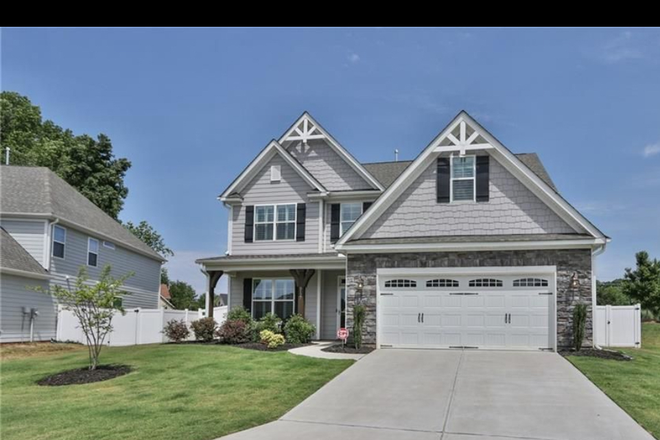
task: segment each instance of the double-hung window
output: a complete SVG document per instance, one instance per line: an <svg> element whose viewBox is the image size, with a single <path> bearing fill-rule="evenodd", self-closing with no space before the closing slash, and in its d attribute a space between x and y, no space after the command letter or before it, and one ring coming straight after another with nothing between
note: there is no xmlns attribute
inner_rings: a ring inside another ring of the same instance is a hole
<svg viewBox="0 0 660 440"><path fill-rule="evenodd" d="M256 241L285 240L292 240L295 238L296 216L296 204L283 204L281 205L265 205L255 206L255 218L254 225L255 231L254 236Z"/></svg>
<svg viewBox="0 0 660 440"><path fill-rule="evenodd" d="M252 291L253 315L253 319L259 319L269 313L273 313L282 319L286 319L293 314L295 293L295 282L291 279L254 279Z"/></svg>
<svg viewBox="0 0 660 440"><path fill-rule="evenodd" d="M342 203L340 209L340 223L341 227L340 231L340 235L343 235L355 222L362 213L362 209L363 207L362 203Z"/></svg>
<svg viewBox="0 0 660 440"><path fill-rule="evenodd" d="M60 226L55 225L53 228L53 233L52 254L54 257L61 258L65 258L66 229Z"/></svg>
<svg viewBox="0 0 660 440"><path fill-rule="evenodd" d="M96 239L89 237L88 240L87 265L91 266L96 267L98 263L99 241Z"/></svg>
<svg viewBox="0 0 660 440"><path fill-rule="evenodd" d="M475 156L465 156L463 157L452 157L451 164L451 189L452 201L475 201L475 174Z"/></svg>

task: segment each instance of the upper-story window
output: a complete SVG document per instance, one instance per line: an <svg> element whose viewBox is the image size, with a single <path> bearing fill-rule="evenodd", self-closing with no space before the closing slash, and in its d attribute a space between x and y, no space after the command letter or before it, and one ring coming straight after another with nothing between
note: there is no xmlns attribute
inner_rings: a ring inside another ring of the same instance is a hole
<svg viewBox="0 0 660 440"><path fill-rule="evenodd" d="M256 241L283 240L292 240L295 238L296 216L296 204L284 204L280 205L265 205L255 206L254 236Z"/></svg>
<svg viewBox="0 0 660 440"><path fill-rule="evenodd" d="M362 203L342 203L340 206L341 213L340 211L340 235L343 235L353 224L362 213L363 205Z"/></svg>
<svg viewBox="0 0 660 440"><path fill-rule="evenodd" d="M462 157L452 157L451 162L451 189L452 201L475 201L475 195L476 174L475 169L475 156L466 156Z"/></svg>
<svg viewBox="0 0 660 440"><path fill-rule="evenodd" d="M103 241L103 246L110 249L115 250L115 244L113 242L107 241Z"/></svg>
<svg viewBox="0 0 660 440"><path fill-rule="evenodd" d="M96 239L89 237L88 240L87 265L91 266L96 267L98 263L99 241Z"/></svg>
<svg viewBox="0 0 660 440"><path fill-rule="evenodd" d="M52 256L59 258L65 258L66 233L66 229L60 226L56 225L53 228L53 235Z"/></svg>

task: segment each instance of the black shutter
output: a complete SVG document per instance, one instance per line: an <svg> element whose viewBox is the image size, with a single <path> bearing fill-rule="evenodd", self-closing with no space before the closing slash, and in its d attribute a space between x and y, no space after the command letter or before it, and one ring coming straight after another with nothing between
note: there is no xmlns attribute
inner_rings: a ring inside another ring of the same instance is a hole
<svg viewBox="0 0 660 440"><path fill-rule="evenodd" d="M252 300L252 278L245 278L243 281L244 286L243 287L243 306L246 310L251 312Z"/></svg>
<svg viewBox="0 0 660 440"><path fill-rule="evenodd" d="M306 213L306 203L298 203L297 206L296 229L296 241L305 241L305 235Z"/></svg>
<svg viewBox="0 0 660 440"><path fill-rule="evenodd" d="M250 205L245 207L246 212L245 215L245 224L244 241L247 243L253 243L253 237L254 215L254 206Z"/></svg>
<svg viewBox="0 0 660 440"><path fill-rule="evenodd" d="M450 203L450 163L449 158L438 158L437 163L436 189L437 191L437 203Z"/></svg>
<svg viewBox="0 0 660 440"><path fill-rule="evenodd" d="M339 239L340 233L340 204L331 204L331 228L330 235L331 243L335 243Z"/></svg>
<svg viewBox="0 0 660 440"><path fill-rule="evenodd" d="M374 203L372 202L363 202L363 209L362 211L363 213L367 211L367 209Z"/></svg>
<svg viewBox="0 0 660 440"><path fill-rule="evenodd" d="M477 156L476 161L476 202L489 202L489 156Z"/></svg>

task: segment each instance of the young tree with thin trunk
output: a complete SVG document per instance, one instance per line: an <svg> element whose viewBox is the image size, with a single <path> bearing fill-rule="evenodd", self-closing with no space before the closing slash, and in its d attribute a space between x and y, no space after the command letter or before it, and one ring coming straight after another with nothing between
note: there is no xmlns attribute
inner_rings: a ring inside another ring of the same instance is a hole
<svg viewBox="0 0 660 440"><path fill-rule="evenodd" d="M112 321L114 314L118 311L124 314L125 312L121 304L123 299L128 293L122 290L123 283L134 273L129 273L119 278L114 278L110 275L111 265L107 265L102 269L98 283L88 283L87 273L84 265L79 269L79 273L73 287L69 286L67 288L57 285L52 286L49 293L55 297L65 310L71 311L77 318L85 336L89 355L89 370L95 370L99 364L99 359L106 337L113 330Z"/></svg>

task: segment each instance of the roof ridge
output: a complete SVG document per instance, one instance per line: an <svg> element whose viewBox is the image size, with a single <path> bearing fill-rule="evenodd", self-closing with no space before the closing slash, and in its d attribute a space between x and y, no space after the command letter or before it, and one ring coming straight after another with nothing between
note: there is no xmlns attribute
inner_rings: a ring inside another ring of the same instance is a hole
<svg viewBox="0 0 660 440"><path fill-rule="evenodd" d="M406 160L396 160L392 161L372 162L362 162L362 165L384 164L389 163L398 163L411 162L415 159L408 159Z"/></svg>

